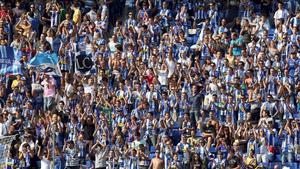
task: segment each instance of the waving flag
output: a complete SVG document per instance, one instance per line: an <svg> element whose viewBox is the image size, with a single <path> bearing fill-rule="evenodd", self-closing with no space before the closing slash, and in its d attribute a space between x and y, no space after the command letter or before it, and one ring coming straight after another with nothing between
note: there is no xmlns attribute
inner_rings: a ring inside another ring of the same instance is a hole
<svg viewBox="0 0 300 169"><path fill-rule="evenodd" d="M58 63L59 59L58 55L55 53L40 53L38 54L30 60L30 65L34 66L38 66L42 64L52 64L56 65Z"/></svg>
<svg viewBox="0 0 300 169"><path fill-rule="evenodd" d="M20 53L15 51L14 50L12 47L8 46L0 45L0 74L2 75L9 74L14 75L18 74L22 74L22 70L21 65L19 61L21 57Z"/></svg>
<svg viewBox="0 0 300 169"><path fill-rule="evenodd" d="M30 66L34 67L42 72L43 72L50 75L58 76L62 76L61 72L58 65L59 59L58 55L55 53L40 53L38 54L30 60Z"/></svg>
<svg viewBox="0 0 300 169"><path fill-rule="evenodd" d="M39 69L40 72L44 72L46 74L54 76L62 76L62 74L58 66L53 64L42 64L39 66L35 68Z"/></svg>
<svg viewBox="0 0 300 169"><path fill-rule="evenodd" d="M92 57L91 55L87 55L86 52L78 52L77 54L76 52L75 61L75 73L78 73L87 75L93 72L89 71L93 68L94 64L91 57Z"/></svg>

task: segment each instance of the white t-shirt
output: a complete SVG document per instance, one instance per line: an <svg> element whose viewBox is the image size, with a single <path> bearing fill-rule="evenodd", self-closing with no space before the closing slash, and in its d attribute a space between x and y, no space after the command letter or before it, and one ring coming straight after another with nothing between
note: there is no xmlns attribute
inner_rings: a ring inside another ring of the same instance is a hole
<svg viewBox="0 0 300 169"><path fill-rule="evenodd" d="M44 157L43 158L41 161L41 169L50 169L50 161Z"/></svg>
<svg viewBox="0 0 300 169"><path fill-rule="evenodd" d="M108 44L109 48L111 52L115 52L116 50L115 46L117 43L110 41Z"/></svg>
<svg viewBox="0 0 300 169"><path fill-rule="evenodd" d="M176 65L174 61L169 59L168 57L166 60L166 63L168 67L169 72L168 73L168 78L170 78L173 74L175 70Z"/></svg>
<svg viewBox="0 0 300 169"><path fill-rule="evenodd" d="M286 21L289 15L288 11L284 9L282 10L277 10L274 15L274 19L277 19L275 20L280 19L284 19L284 21Z"/></svg>
<svg viewBox="0 0 300 169"><path fill-rule="evenodd" d="M67 97L70 97L74 90L74 88L71 84L67 83L66 86L65 90Z"/></svg>
<svg viewBox="0 0 300 169"><path fill-rule="evenodd" d="M97 19L97 13L95 11L91 10L86 14L91 18L89 19L93 22L95 22Z"/></svg>
<svg viewBox="0 0 300 169"><path fill-rule="evenodd" d="M155 91L151 93L151 91L149 91L146 93L146 97L149 102L152 98L153 98L157 99L158 97L157 91L156 93ZM152 97L151 98L151 96L152 96Z"/></svg>
<svg viewBox="0 0 300 169"><path fill-rule="evenodd" d="M216 84L212 83L210 83L209 86L210 91L214 93L216 93L218 90L218 86Z"/></svg>
<svg viewBox="0 0 300 169"><path fill-rule="evenodd" d="M84 88L84 93L87 93L85 94L90 93L91 95L93 99L95 95L95 92L94 87L87 84L83 84Z"/></svg>
<svg viewBox="0 0 300 169"><path fill-rule="evenodd" d="M53 38L52 37L48 37L47 35L46 40L46 41L50 43L50 44L53 49Z"/></svg>
<svg viewBox="0 0 300 169"><path fill-rule="evenodd" d="M183 64L181 65L189 66L190 63L190 59L188 58L184 58L180 57L178 61L178 63Z"/></svg>
<svg viewBox="0 0 300 169"><path fill-rule="evenodd" d="M167 70L158 70L158 81L159 81L161 85L167 85L168 82L167 77L168 79L168 74Z"/></svg>
<svg viewBox="0 0 300 169"><path fill-rule="evenodd" d="M87 44L85 46L86 50L85 48L86 54L89 54L93 52L93 47L91 43Z"/></svg>

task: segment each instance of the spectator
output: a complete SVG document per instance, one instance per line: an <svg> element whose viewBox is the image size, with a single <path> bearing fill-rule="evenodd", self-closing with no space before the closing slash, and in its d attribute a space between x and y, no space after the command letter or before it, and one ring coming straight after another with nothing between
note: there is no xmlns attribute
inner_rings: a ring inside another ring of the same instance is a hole
<svg viewBox="0 0 300 169"><path fill-rule="evenodd" d="M6 166L18 168L117 168L251 168L258 167L273 168L299 168L299 112L300 108L299 57L299 4L295 1L258 1L250 0L204 1L200 0L168 1L97 1L86 0L78 2L62 1L58 3L39 1L32 3L28 1L18 1L10 3L0 2L0 130L1 140L12 138L11 146L6 146L4 153L7 158ZM130 11L123 11L124 6L130 7Z"/></svg>

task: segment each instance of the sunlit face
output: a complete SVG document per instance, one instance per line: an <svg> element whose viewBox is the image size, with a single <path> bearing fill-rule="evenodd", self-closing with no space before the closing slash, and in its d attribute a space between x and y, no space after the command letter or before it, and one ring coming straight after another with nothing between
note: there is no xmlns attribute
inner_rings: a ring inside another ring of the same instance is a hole
<svg viewBox="0 0 300 169"><path fill-rule="evenodd" d="M170 118L170 114L168 113L166 113L165 116L166 119L169 119Z"/></svg>
<svg viewBox="0 0 300 169"><path fill-rule="evenodd" d="M154 89L154 84L150 84L150 86L149 86L151 91L155 90Z"/></svg>
<svg viewBox="0 0 300 169"><path fill-rule="evenodd" d="M141 89L141 85L140 84L136 84L136 86L135 84L136 90L140 91Z"/></svg>
<svg viewBox="0 0 300 169"><path fill-rule="evenodd" d="M35 6L33 5L30 6L30 11L34 11L35 10Z"/></svg>
<svg viewBox="0 0 300 169"><path fill-rule="evenodd" d="M212 118L214 117L214 112L210 111L212 112L209 112L209 117Z"/></svg>
<svg viewBox="0 0 300 169"><path fill-rule="evenodd" d="M78 138L81 142L84 138L82 134L81 133L78 137Z"/></svg>
<svg viewBox="0 0 300 169"><path fill-rule="evenodd" d="M175 162L176 161L178 160L178 155L176 153L173 157Z"/></svg>
<svg viewBox="0 0 300 169"><path fill-rule="evenodd" d="M248 120L251 120L251 113L249 111L246 115L246 119Z"/></svg>
<svg viewBox="0 0 300 169"><path fill-rule="evenodd" d="M259 131L259 135L262 136L264 135L264 133L263 129L260 129Z"/></svg>
<svg viewBox="0 0 300 169"><path fill-rule="evenodd" d="M53 114L52 119L53 122L57 122L58 118L59 117L55 114Z"/></svg>
<svg viewBox="0 0 300 169"><path fill-rule="evenodd" d="M147 117L148 119L152 119L152 115L149 113L148 112Z"/></svg>

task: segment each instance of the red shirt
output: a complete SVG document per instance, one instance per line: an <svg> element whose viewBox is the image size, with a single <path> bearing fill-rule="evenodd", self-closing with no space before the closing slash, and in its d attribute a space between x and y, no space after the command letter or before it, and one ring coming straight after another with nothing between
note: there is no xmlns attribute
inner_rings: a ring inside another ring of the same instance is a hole
<svg viewBox="0 0 300 169"><path fill-rule="evenodd" d="M145 76L145 78L148 84L152 84L154 79L154 76L152 75L149 75Z"/></svg>
<svg viewBox="0 0 300 169"><path fill-rule="evenodd" d="M7 14L6 10L0 10L0 18L6 17L7 15Z"/></svg>

